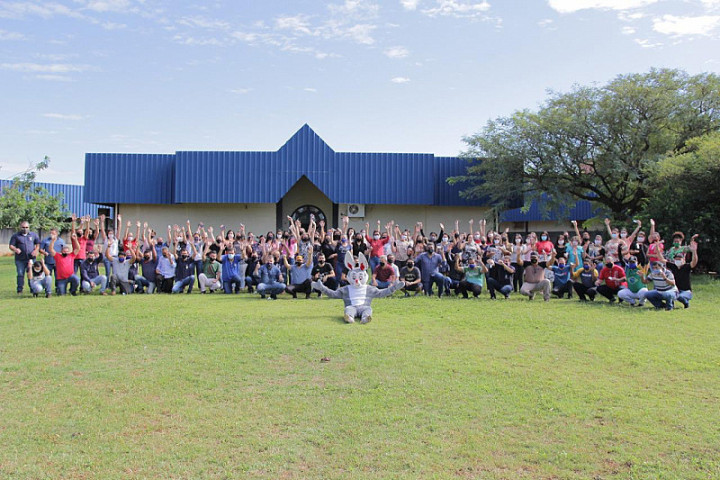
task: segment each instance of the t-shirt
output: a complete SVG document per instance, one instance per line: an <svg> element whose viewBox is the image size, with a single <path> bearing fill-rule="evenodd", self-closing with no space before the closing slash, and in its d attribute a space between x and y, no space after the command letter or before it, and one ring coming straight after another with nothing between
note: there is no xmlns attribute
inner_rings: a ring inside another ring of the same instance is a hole
<svg viewBox="0 0 720 480"><path fill-rule="evenodd" d="M419 279L421 275L420 270L416 267L410 268L406 266L400 270L400 278L404 281L408 283L414 282Z"/></svg>
<svg viewBox="0 0 720 480"><path fill-rule="evenodd" d="M484 287L485 280L485 276L481 268L476 267L472 269L466 266L464 269L465 276L465 280L469 283L476 284Z"/></svg>
<svg viewBox="0 0 720 480"><path fill-rule="evenodd" d="M141 265L142 267L142 274L144 278L150 282L155 283L156 279L156 271L158 264L157 259L153 260L152 259L148 261L143 261Z"/></svg>
<svg viewBox="0 0 720 480"><path fill-rule="evenodd" d="M429 254L427 252L420 255L416 258L416 263L419 268L421 272L421 277L423 281L429 281L432 275L433 274L438 272L439 267L442 263L442 259L441 255L435 253Z"/></svg>
<svg viewBox="0 0 720 480"><path fill-rule="evenodd" d="M296 285L301 284L310 278L312 270L312 266L305 263L300 264L296 264L291 266L290 273L290 279L292 283Z"/></svg>
<svg viewBox="0 0 720 480"><path fill-rule="evenodd" d="M311 273L314 279L315 275L319 275L321 280L325 275L326 275L332 272L333 270L330 264L326 262L322 265L318 264L314 266Z"/></svg>
<svg viewBox="0 0 720 480"><path fill-rule="evenodd" d="M585 270L583 266L582 270L579 270L573 273L573 278L575 279L579 278L581 283L586 287L590 288L594 287L594 283L597 276L597 272L594 267L587 270Z"/></svg>
<svg viewBox="0 0 720 480"><path fill-rule="evenodd" d="M78 253L75 257L80 260L84 260L86 257L87 249L86 251L87 245L87 240L88 239L83 236L79 236L77 240L80 248L79 249Z"/></svg>
<svg viewBox="0 0 720 480"><path fill-rule="evenodd" d="M681 291L688 291L692 290L691 285L691 271L692 269L689 263L684 263L681 267L677 267L674 263L668 263L667 266L669 270L673 273L677 288Z"/></svg>
<svg viewBox="0 0 720 480"><path fill-rule="evenodd" d="M60 253L55 253L56 273L56 279L61 280L67 279L74 274L74 261L76 257L73 253L64 256Z"/></svg>
<svg viewBox="0 0 720 480"><path fill-rule="evenodd" d="M554 274L554 279L553 286L556 288L564 286L569 280L570 274L570 268L566 263L562 268L557 265L553 265L551 268Z"/></svg>
<svg viewBox="0 0 720 480"><path fill-rule="evenodd" d="M636 293L645 287L642 281L642 277L640 272L638 268L631 268L627 267L625 271L627 279L627 287L631 292Z"/></svg>
<svg viewBox="0 0 720 480"><path fill-rule="evenodd" d="M620 278L625 277L625 272L623 268L617 265L613 265L610 269L605 265L599 273L599 279L604 281L607 286L613 289L618 289L622 286L622 282L621 282L616 279ZM610 280L611 276L614 279Z"/></svg>
<svg viewBox="0 0 720 480"><path fill-rule="evenodd" d="M654 273L653 274L652 269L647 276L648 280L653 281L654 289L658 291L669 291L675 289L675 286L669 284L665 279L660 272ZM674 281L674 276L671 271L666 269L664 272L668 280Z"/></svg>
<svg viewBox="0 0 720 480"><path fill-rule="evenodd" d="M49 246L52 241L51 237L47 237L41 242L40 249L44 251L48 252L48 255L46 256L44 261L46 265L55 265L55 261L53 257L49 254ZM55 251L60 253L65 243L62 238L58 237L55 242L54 247Z"/></svg>
<svg viewBox="0 0 720 480"><path fill-rule="evenodd" d="M131 262L126 260L120 263L116 257L112 262L113 274L116 275L121 282L129 282L129 277Z"/></svg>
<svg viewBox="0 0 720 480"><path fill-rule="evenodd" d="M176 267L175 272L175 277L176 281L180 281L192 275L194 271L194 261L190 256L185 260L181 257L177 259Z"/></svg>
<svg viewBox="0 0 720 480"><path fill-rule="evenodd" d="M385 265L378 265L373 273L376 280L385 282L389 280L394 274L394 270L391 266L386 263Z"/></svg>
<svg viewBox="0 0 720 480"><path fill-rule="evenodd" d="M378 257L384 254L384 248L385 244L389 242L389 237L382 238L375 240L366 235L367 240L370 244L371 250L370 257Z"/></svg>
<svg viewBox="0 0 720 480"><path fill-rule="evenodd" d="M217 278L217 274L221 268L221 263L216 260L212 260L208 258L204 261L203 266L203 272L209 279L213 279Z"/></svg>

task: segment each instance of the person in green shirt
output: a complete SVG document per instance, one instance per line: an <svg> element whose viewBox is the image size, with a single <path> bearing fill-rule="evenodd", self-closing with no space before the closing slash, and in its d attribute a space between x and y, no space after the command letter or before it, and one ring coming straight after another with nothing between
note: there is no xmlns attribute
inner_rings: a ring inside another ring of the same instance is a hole
<svg viewBox="0 0 720 480"><path fill-rule="evenodd" d="M684 255L691 250L687 245L682 245L685 237L682 232L677 231L672 234L672 245L665 253L665 258L671 263L677 254L682 254Z"/></svg>
<svg viewBox="0 0 720 480"><path fill-rule="evenodd" d="M625 268L626 278L627 284L618 293L618 298L623 301L627 302L631 306L643 306L645 303L645 296L649 290L645 287L646 269L638 265L636 256L631 256Z"/></svg>
<svg viewBox="0 0 720 480"><path fill-rule="evenodd" d="M211 243L208 242L203 253L203 271L199 276L201 293L205 293L208 288L211 293L222 288L222 282L221 278L222 272L222 264L217 261L217 251L209 249Z"/></svg>
<svg viewBox="0 0 720 480"><path fill-rule="evenodd" d="M468 292L471 292L476 299L481 293L485 283L485 275L488 271L480 256L475 259L471 259L466 267L457 267L462 269L465 275L464 279L459 284L458 289L458 293L462 294L464 298L469 298Z"/></svg>

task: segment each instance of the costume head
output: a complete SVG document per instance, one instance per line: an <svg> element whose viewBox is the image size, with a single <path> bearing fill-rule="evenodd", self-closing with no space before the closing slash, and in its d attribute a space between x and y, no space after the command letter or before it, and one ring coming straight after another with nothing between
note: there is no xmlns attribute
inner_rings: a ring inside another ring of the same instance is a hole
<svg viewBox="0 0 720 480"><path fill-rule="evenodd" d="M368 273L369 265L365 257L362 253L359 252L357 264L350 250L345 257L345 265L348 269L347 279L350 285L350 286L358 288L367 285Z"/></svg>

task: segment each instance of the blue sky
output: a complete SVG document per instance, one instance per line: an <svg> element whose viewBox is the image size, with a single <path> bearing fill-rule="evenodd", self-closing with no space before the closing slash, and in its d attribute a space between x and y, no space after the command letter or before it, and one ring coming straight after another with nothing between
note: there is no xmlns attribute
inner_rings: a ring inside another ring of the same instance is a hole
<svg viewBox="0 0 720 480"><path fill-rule="evenodd" d="M8 178L47 155L51 157L51 168L38 177L42 181L82 184L85 152L171 153L177 150L276 150L306 122L336 151L432 153L453 156L465 149L461 137L479 131L489 119L539 105L548 90L567 91L574 84L604 83L621 73L645 72L652 67L678 67L691 73L720 72L720 0L493 0L390 0L268 1L100 0L0 1L0 109L0 178Z"/></svg>

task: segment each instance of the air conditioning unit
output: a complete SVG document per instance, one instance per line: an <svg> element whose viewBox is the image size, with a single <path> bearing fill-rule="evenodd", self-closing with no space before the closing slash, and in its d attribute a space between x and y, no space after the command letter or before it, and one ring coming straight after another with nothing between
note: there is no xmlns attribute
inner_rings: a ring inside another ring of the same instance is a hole
<svg viewBox="0 0 720 480"><path fill-rule="evenodd" d="M361 218L365 216L365 205L359 204L348 204L347 209L347 216L354 218Z"/></svg>

